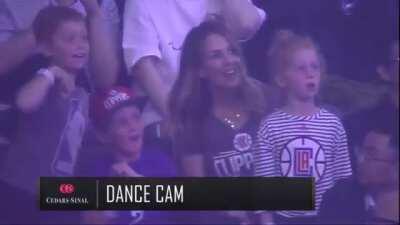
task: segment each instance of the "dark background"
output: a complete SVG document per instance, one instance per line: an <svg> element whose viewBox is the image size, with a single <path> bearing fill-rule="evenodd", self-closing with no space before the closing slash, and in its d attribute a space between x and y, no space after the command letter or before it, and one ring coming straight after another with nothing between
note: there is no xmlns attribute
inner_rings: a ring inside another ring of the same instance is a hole
<svg viewBox="0 0 400 225"><path fill-rule="evenodd" d="M350 79L361 81L369 81L377 79L375 71L376 64L387 58L389 43L398 38L398 13L399 9L398 0L347 0L354 3L354 7L351 11L351 15L345 15L341 5L344 0L254 0L253 2L267 12L268 18L261 29L251 41L245 44L245 52L250 72L260 79L267 80L267 74L265 66L265 53L272 35L277 29L288 28L300 33L305 33L311 36L319 44L327 62L328 68L328 73L340 75Z"/></svg>

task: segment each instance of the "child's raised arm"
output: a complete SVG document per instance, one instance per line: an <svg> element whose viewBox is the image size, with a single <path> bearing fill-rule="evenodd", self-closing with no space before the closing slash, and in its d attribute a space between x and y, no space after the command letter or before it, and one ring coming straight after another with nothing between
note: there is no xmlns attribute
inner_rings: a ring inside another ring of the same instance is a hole
<svg viewBox="0 0 400 225"><path fill-rule="evenodd" d="M114 84L117 80L120 62L121 60L118 54L116 41L111 30L107 25L101 8L97 1L89 0L81 0L81 2L85 8L87 15L89 35L91 49L90 52L89 67L93 75L94 87L103 89L108 88Z"/></svg>
<svg viewBox="0 0 400 225"><path fill-rule="evenodd" d="M37 72L33 79L28 82L21 88L17 94L16 101L16 105L18 109L24 113L32 113L38 109L42 104L46 97L50 89L53 85L55 81L54 75L49 71L51 70L46 70L42 69Z"/></svg>
<svg viewBox="0 0 400 225"><path fill-rule="evenodd" d="M39 109L42 105L44 101L47 97L50 89L55 85L57 85L60 96L66 98L74 90L75 86L74 76L65 72L65 71L58 67L53 66L48 69L42 69L38 71L32 80L27 83L21 88L17 94L16 101L16 105L18 109L24 113L32 113Z"/></svg>

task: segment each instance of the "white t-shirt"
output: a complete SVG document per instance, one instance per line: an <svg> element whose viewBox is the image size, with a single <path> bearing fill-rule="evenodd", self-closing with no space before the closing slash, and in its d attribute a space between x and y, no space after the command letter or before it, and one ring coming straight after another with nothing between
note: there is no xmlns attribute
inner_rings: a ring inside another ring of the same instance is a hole
<svg viewBox="0 0 400 225"><path fill-rule="evenodd" d="M36 15L39 11L47 6L52 5L57 5L57 1L53 0L0 0L0 42L8 40L11 37L21 31L29 28L34 20ZM118 27L120 20L117 6L113 0L102 0L101 8L105 16L106 21L107 20L111 27ZM70 6L84 15L86 15L85 9L79 0ZM113 31L116 29L112 29Z"/></svg>
<svg viewBox="0 0 400 225"><path fill-rule="evenodd" d="M218 7L217 0L136 0L134 1L126 1L124 17L123 39L124 59L129 71L142 57L149 56L155 56L161 59L162 70L161 79L167 89L166 92L170 91L177 77L181 50L184 40L186 36L192 28L198 25L206 19L208 15L217 14L221 11ZM162 120L160 116L152 105L148 104L144 110L143 116L146 125ZM265 20L265 13L260 9L258 9L260 17Z"/></svg>
<svg viewBox="0 0 400 225"><path fill-rule="evenodd" d="M347 137L340 119L332 113L324 109L320 109L317 113L309 116L300 116L290 114L278 109L263 120L260 125L254 155L254 170L255 176L268 177L274 176L295 177L315 177L315 188L314 193L316 210L304 211L278 211L277 213L285 217L296 217L317 216L325 192L334 186L337 181L348 177L352 175L352 171L347 142Z"/></svg>

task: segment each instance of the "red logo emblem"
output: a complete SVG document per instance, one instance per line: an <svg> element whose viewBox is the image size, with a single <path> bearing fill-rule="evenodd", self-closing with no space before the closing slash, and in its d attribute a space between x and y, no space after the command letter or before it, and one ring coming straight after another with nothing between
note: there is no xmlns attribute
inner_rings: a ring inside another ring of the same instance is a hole
<svg viewBox="0 0 400 225"><path fill-rule="evenodd" d="M59 192L65 194L72 194L75 190L75 188L73 184L60 184L59 188Z"/></svg>
<svg viewBox="0 0 400 225"><path fill-rule="evenodd" d="M295 168L294 173L299 176L312 176L312 167L310 164L310 162L312 158L312 149L306 148L295 148Z"/></svg>

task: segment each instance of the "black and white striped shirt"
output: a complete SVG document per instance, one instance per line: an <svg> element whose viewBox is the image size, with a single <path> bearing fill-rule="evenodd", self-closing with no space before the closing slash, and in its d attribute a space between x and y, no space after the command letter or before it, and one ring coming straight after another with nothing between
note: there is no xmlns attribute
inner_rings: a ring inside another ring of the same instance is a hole
<svg viewBox="0 0 400 225"><path fill-rule="evenodd" d="M279 214L286 217L309 216L313 216L317 215L322 199L324 193L334 185L337 180L350 176L352 172L347 143L347 138L342 123L338 117L324 109L320 109L318 112L310 116L299 116L291 115L281 110L277 110L265 118L262 122L258 131L255 155L255 176L277 176L298 177L311 176L315 177L315 193L316 211L280 211Z"/></svg>

